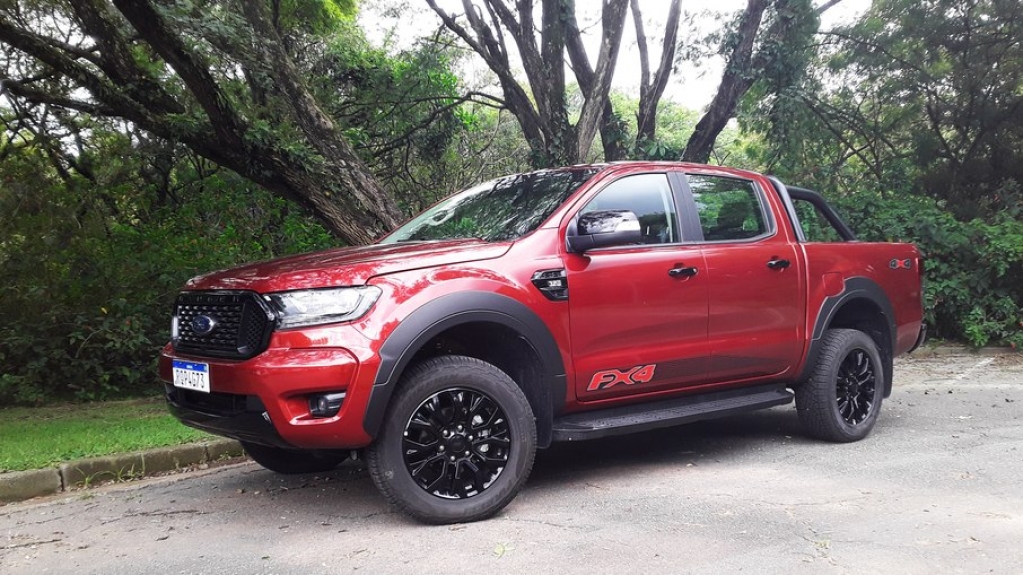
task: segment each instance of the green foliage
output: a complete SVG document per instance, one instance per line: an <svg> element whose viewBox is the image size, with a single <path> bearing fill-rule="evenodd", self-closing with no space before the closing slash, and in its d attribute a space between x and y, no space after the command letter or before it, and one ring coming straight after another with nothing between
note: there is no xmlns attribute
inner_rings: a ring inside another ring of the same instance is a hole
<svg viewBox="0 0 1023 575"><path fill-rule="evenodd" d="M916 243L925 257L925 308L927 320L940 337L965 340L976 346L992 344L1023 346L1023 222L1018 213L1002 212L986 222L979 219L964 222L957 219L936 200L913 196L884 197L866 192L839 198L836 202L861 240L882 241L908 241Z"/></svg>
<svg viewBox="0 0 1023 575"><path fill-rule="evenodd" d="M821 51L808 74L785 90L751 92L743 109L742 126L763 136L749 148L765 169L790 182L835 193L859 235L870 240L900 239L917 243L927 256L926 289L928 318L941 337L963 339L977 346L993 343L1023 345L1023 276L1020 272L1023 246L1023 199L1019 187L1023 179L1023 58L1019 37L1022 31L1016 3L987 0L966 3L956 0L877 0L857 24L821 36Z"/></svg>
<svg viewBox="0 0 1023 575"><path fill-rule="evenodd" d="M392 192L406 211L422 204L420 194L430 196L436 188L450 191L448 161L462 162L457 156L449 155L459 137L476 129L477 119L460 97L460 80L453 71L455 51L444 43L424 41L396 53L371 46L355 22L349 22L335 30L309 59L309 83L317 98L382 183Z"/></svg>
<svg viewBox="0 0 1023 575"><path fill-rule="evenodd" d="M827 189L856 190L864 187L917 194L944 200L944 206L962 220L985 219L999 210L1016 209L1023 200L1014 186L1023 180L1023 46L1017 40L1023 32L1023 22L1018 17L1018 3L987 0L964 2L958 0L878 0L858 23L825 36L820 59L799 87L780 94L769 110L760 101L748 101L743 125L765 134L764 162L771 168L803 174L801 181Z"/></svg>
<svg viewBox="0 0 1023 575"><path fill-rule="evenodd" d="M352 20L356 12L356 0L280 0L278 15L280 25L286 30L292 31L299 30L312 34L321 35L328 34L344 23Z"/></svg>
<svg viewBox="0 0 1023 575"><path fill-rule="evenodd" d="M152 184L135 178L131 170L139 158L112 155L123 143L108 133L95 135L96 153L111 159L96 172L96 182L78 176L64 182L32 144L6 158L0 169L0 179L13 183L0 189L0 272L7 280L0 287L0 366L0 402L30 404L57 399L93 400L155 392L155 357L169 336L168 311L179 287L192 275L243 262L329 246L332 242L324 228L287 203L229 173L197 174L194 167L171 153L172 170L166 175L176 185L176 203Z"/></svg>

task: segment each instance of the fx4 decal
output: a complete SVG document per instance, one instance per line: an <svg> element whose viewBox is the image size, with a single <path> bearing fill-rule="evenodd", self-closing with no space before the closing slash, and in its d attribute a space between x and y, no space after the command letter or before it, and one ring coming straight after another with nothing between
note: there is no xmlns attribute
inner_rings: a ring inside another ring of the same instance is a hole
<svg viewBox="0 0 1023 575"><path fill-rule="evenodd" d="M606 370L595 373L587 387L587 391L593 391L609 389L620 383L627 385L631 385L650 382L654 376L656 364L638 366L622 371L615 369Z"/></svg>

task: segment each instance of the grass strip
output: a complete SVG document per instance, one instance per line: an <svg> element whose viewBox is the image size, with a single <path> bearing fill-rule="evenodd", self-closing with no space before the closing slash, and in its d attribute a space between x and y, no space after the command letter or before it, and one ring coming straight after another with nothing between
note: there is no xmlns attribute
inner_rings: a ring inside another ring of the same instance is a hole
<svg viewBox="0 0 1023 575"><path fill-rule="evenodd" d="M25 408L0 408L0 471L14 471L44 468L75 459L135 451L158 447L194 442L212 436L182 425L169 414L162 399L135 400Z"/></svg>

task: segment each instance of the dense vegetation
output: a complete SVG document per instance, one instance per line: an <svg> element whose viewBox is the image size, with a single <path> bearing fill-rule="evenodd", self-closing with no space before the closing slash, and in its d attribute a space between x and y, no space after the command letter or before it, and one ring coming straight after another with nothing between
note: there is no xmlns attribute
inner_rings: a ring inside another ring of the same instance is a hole
<svg viewBox="0 0 1023 575"><path fill-rule="evenodd" d="M392 219L417 211L454 188L541 163L560 136L544 132L544 143L523 137L524 102L513 115L505 99L480 90L480 78L458 78L458 63L471 53L450 30L423 39L407 50L371 47L353 18L354 4L329 0L266 0L267 10L246 12L233 1L137 2L160 11L212 73L208 84L190 82L160 43L162 30L132 30L105 0L71 2L12 0L0 3L0 277L0 402L30 404L56 399L92 400L154 392L154 356L168 336L168 311L179 286L196 273L249 261L359 241ZM707 46L733 64L724 75L744 96L734 102L720 93L715 113L739 118L739 127L717 127L709 161L773 172L792 182L818 188L834 200L863 239L915 241L927 255L927 315L940 336L974 344L1023 344L1023 49L1015 1L877 0L860 21L844 29L813 33L817 15L808 2L754 0L703 45L682 31L675 59L703 58ZM638 127L635 119L651 111L651 100L613 92L605 100L583 75L579 86L555 80L558 128L573 135L588 97L605 106L599 120L586 129L600 132L586 160L614 154L636 158L681 158L706 126L720 120L655 98L656 124ZM268 23L301 80L302 94L285 94L251 50L253 31ZM364 175L380 190L376 200L338 199L336 212L370 224L357 234L320 209ZM307 96L330 127L327 147L285 99ZM243 127L221 128L196 88L214 86ZM213 153L194 138L207 132L216 147L240 133L238 156ZM132 77L146 89L125 89L123 98L100 89L118 76L128 88ZM344 145L358 162L328 162L323 152ZM537 57L584 62L563 43L553 55L538 50ZM81 30L103 30L107 21L115 38L93 44ZM297 193L294 186L315 180L316 198ZM151 118L130 107L150 106ZM652 3L643 14L659 20ZM334 174L354 169L356 180Z"/></svg>

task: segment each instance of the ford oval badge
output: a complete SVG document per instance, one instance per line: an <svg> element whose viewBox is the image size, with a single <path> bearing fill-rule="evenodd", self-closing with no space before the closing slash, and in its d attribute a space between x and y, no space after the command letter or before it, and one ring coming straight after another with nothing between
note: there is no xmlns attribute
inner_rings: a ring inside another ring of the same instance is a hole
<svg viewBox="0 0 1023 575"><path fill-rule="evenodd" d="M205 336L210 334L215 328L217 324L215 319L206 315L199 315L192 319L190 324L194 334L198 336Z"/></svg>

